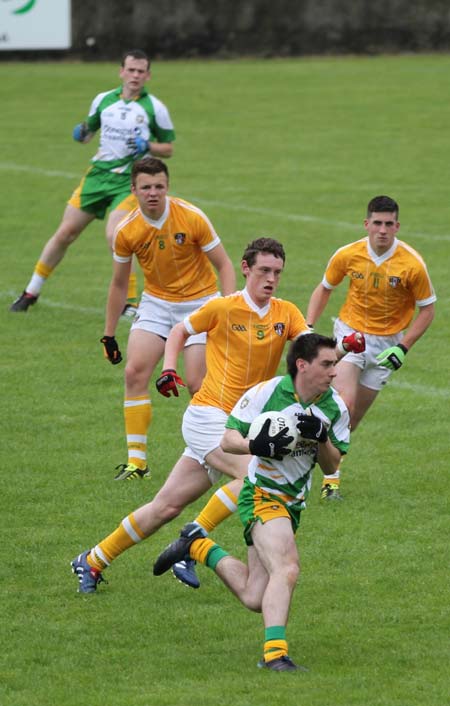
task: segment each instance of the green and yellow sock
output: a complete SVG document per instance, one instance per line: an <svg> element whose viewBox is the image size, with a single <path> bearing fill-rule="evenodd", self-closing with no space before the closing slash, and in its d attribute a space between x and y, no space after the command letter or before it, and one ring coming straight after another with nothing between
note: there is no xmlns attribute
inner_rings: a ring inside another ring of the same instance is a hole
<svg viewBox="0 0 450 706"><path fill-rule="evenodd" d="M205 565L214 570L220 560L229 554L218 545L208 538L202 538L200 539L196 539L192 544L189 551L191 558Z"/></svg>
<svg viewBox="0 0 450 706"><path fill-rule="evenodd" d="M272 626L265 629L264 656L265 662L269 662L288 654L288 644L286 640L286 630L285 626Z"/></svg>

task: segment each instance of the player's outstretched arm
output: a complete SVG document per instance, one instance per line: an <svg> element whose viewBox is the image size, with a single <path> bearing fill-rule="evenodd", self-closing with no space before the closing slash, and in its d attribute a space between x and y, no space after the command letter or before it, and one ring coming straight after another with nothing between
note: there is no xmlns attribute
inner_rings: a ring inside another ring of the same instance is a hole
<svg viewBox="0 0 450 706"><path fill-rule="evenodd" d="M186 341L190 334L187 330L183 322L178 322L172 329L166 341L164 354L163 367L163 371L176 370L179 355L183 349Z"/></svg>
<svg viewBox="0 0 450 706"><path fill-rule="evenodd" d="M100 342L103 344L105 357L113 364L121 363L122 357L115 336L118 321L125 305L127 295L129 274L131 269L131 261L127 263L119 263L113 260L113 275L108 294L104 335Z"/></svg>
<svg viewBox="0 0 450 706"><path fill-rule="evenodd" d="M315 289L311 295L307 310L306 319L308 326L313 327L322 314L328 303L332 290L327 289L321 282Z"/></svg>
<svg viewBox="0 0 450 706"><path fill-rule="evenodd" d="M236 277L233 265L222 244L219 244L206 254L216 270L218 275L221 294L224 296L231 294L236 291Z"/></svg>
<svg viewBox="0 0 450 706"><path fill-rule="evenodd" d="M401 342L395 346L389 347L377 356L378 364L391 370L398 370L404 363L406 354L412 346L425 332L433 321L435 310L434 303L419 308L418 314L408 329L405 333Z"/></svg>

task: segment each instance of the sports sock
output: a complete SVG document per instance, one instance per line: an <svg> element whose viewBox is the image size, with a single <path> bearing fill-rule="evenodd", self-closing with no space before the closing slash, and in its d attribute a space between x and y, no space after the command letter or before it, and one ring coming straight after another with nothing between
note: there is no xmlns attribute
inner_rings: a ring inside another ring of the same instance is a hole
<svg viewBox="0 0 450 706"><path fill-rule="evenodd" d="M91 552L87 557L88 564L101 571L105 569L116 558L127 549L145 539L145 535L136 523L133 513L122 520L121 524L109 535L91 550Z"/></svg>
<svg viewBox="0 0 450 706"><path fill-rule="evenodd" d="M132 271L129 276L128 287L127 300L127 304L134 306L137 306L138 297L137 294L137 273Z"/></svg>
<svg viewBox="0 0 450 706"><path fill-rule="evenodd" d="M268 662L288 654L288 645L286 639L286 630L285 626L273 626L265 628L264 656L264 660Z"/></svg>
<svg viewBox="0 0 450 706"><path fill-rule="evenodd" d="M147 394L143 396L131 398L125 398L124 403L125 428L126 432L128 453L128 463L132 463L141 469L145 469L147 464L147 434L152 418L152 408L151 401Z"/></svg>
<svg viewBox="0 0 450 706"><path fill-rule="evenodd" d="M33 295L37 297L40 293L43 286L45 282L52 272L54 268L49 266L42 262L39 259L35 266L34 272L30 281L26 288L26 292Z"/></svg>
<svg viewBox="0 0 450 706"><path fill-rule="evenodd" d="M322 483L322 487L323 487L328 484L329 485L334 485L339 486L340 484L340 470L338 469L334 474L328 475L324 475L323 478Z"/></svg>
<svg viewBox="0 0 450 706"><path fill-rule="evenodd" d="M208 532L210 532L219 524L236 511L238 497L229 489L228 484L218 489L202 509L194 521Z"/></svg>
<svg viewBox="0 0 450 706"><path fill-rule="evenodd" d="M191 546L189 551L191 558L207 566L213 570L215 570L217 564L223 557L228 556L228 553L210 539L208 538L202 538L194 541Z"/></svg>

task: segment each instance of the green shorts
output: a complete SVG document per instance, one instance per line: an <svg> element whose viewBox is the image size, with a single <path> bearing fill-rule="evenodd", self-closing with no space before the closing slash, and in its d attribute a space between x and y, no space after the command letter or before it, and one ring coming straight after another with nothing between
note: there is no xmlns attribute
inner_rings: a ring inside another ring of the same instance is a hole
<svg viewBox="0 0 450 706"><path fill-rule="evenodd" d="M94 214L96 218L103 219L108 208L114 209L122 201L130 195L131 191L131 180L129 174L120 174L114 173L92 166L87 172L77 188L76 188L68 202L71 205L86 212Z"/></svg>
<svg viewBox="0 0 450 706"><path fill-rule="evenodd" d="M288 505L276 495L269 493L253 483L246 477L238 500L238 509L241 520L244 526L244 538L247 545L251 546L253 544L251 533L254 525L258 521L263 524L266 522L279 517L286 517L291 520L292 528L294 533L296 532L300 523L301 510L305 507L303 500Z"/></svg>

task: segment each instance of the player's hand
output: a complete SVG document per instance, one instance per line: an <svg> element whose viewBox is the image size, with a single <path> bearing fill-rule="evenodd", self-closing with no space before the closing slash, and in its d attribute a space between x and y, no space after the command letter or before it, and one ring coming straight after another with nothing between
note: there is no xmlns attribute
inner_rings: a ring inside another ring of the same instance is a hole
<svg viewBox="0 0 450 706"><path fill-rule="evenodd" d="M108 336L104 335L100 340L103 345L104 351L104 355L114 366L122 361L122 356L120 351L116 340L114 336Z"/></svg>
<svg viewBox="0 0 450 706"><path fill-rule="evenodd" d="M179 395L178 386L182 387L186 387L184 381L179 377L174 369L167 369L162 371L161 376L156 381L156 387L159 393L166 397L170 397L171 392L177 398Z"/></svg>
<svg viewBox="0 0 450 706"><path fill-rule="evenodd" d="M343 337L341 341L338 344L338 348L344 355L349 352L356 353L361 353L365 351L365 338L363 333L356 331L349 335Z"/></svg>
<svg viewBox="0 0 450 706"><path fill-rule="evenodd" d="M403 365L408 349L403 344L399 344L388 348L381 353L377 355L376 359L379 365L387 368L394 371L399 369Z"/></svg>
<svg viewBox="0 0 450 706"><path fill-rule="evenodd" d="M149 145L148 141L143 138L139 136L128 138L127 143L127 147L132 150L132 156L137 158L143 155L149 151Z"/></svg>
<svg viewBox="0 0 450 706"><path fill-rule="evenodd" d="M327 428L322 420L312 414L300 414L298 418L297 428L300 434L303 438L312 440L321 443L325 443L328 438Z"/></svg>
<svg viewBox="0 0 450 706"><path fill-rule="evenodd" d="M270 458L281 461L285 455L289 454L290 450L286 446L295 438L287 435L289 430L286 427L273 436L269 434L271 420L267 419L254 439L249 441L250 454L266 458Z"/></svg>
<svg viewBox="0 0 450 706"><path fill-rule="evenodd" d="M82 123L76 125L73 129L73 134L72 132L73 138L74 140L80 142L84 142L89 133L89 131L86 123L82 122Z"/></svg>

